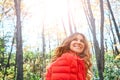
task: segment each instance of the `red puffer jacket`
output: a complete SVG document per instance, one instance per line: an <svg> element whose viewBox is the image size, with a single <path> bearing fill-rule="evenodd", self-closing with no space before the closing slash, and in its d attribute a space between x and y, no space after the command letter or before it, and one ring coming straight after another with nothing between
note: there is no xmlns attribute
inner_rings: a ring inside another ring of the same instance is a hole
<svg viewBox="0 0 120 80"><path fill-rule="evenodd" d="M68 52L70 53L66 53L64 54L60 57L54 62L52 63L48 69L47 68L46 80L86 80L86 71L85 67L84 60L83 60L78 57L72 54L75 54L72 52Z"/></svg>

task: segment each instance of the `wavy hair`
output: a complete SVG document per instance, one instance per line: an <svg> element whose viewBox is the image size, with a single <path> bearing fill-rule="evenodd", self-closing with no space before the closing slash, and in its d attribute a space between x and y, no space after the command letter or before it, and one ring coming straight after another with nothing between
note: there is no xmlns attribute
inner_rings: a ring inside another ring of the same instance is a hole
<svg viewBox="0 0 120 80"><path fill-rule="evenodd" d="M86 80L90 80L92 76L92 71L91 66L92 68L91 58L91 54L89 48L88 42L85 36L81 33L75 32L77 33L74 33L68 37L62 42L60 46L58 46L55 50L54 55L52 59L52 63L53 62L59 57L66 52L70 50L70 44L72 40L73 42L74 38L75 40L77 36L80 35L82 36L84 40L85 48L83 52L83 53L78 55L79 57L84 59L86 68L87 69L86 76Z"/></svg>

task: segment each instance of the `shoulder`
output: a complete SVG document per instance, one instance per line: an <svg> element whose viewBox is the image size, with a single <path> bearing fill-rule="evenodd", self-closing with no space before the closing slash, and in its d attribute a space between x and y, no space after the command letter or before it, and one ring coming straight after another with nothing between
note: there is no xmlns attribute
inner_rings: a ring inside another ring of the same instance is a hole
<svg viewBox="0 0 120 80"><path fill-rule="evenodd" d="M72 61L76 60L75 57L76 56L74 56L70 53L66 53L61 56L67 60L67 61L71 63Z"/></svg>
<svg viewBox="0 0 120 80"><path fill-rule="evenodd" d="M76 64L76 58L72 55L69 53L63 53L65 54L61 54L63 55L55 60L57 61L52 62L49 67L49 68L53 67L51 68L56 67L67 66L71 66L72 64Z"/></svg>
<svg viewBox="0 0 120 80"><path fill-rule="evenodd" d="M69 73L70 71L70 67L71 63L69 58L68 60L68 55L66 53L64 54L55 61L51 63L49 67L48 68L48 69L51 73L55 75L55 77L59 74L61 74L61 76L65 73ZM52 77L54 77L53 75Z"/></svg>
<svg viewBox="0 0 120 80"><path fill-rule="evenodd" d="M72 60L72 56L69 55L69 53L64 53L61 57L57 58L56 61L53 62L52 65L62 66L66 66L69 65Z"/></svg>
<svg viewBox="0 0 120 80"><path fill-rule="evenodd" d="M74 59L74 57L69 53L63 53L61 57L57 58L56 61L52 62L49 67L56 66L69 66Z"/></svg>

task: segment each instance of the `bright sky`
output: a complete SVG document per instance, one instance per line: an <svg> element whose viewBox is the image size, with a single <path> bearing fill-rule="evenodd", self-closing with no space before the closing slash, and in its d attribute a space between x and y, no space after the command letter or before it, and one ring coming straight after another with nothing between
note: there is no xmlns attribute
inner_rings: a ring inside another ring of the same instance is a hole
<svg viewBox="0 0 120 80"><path fill-rule="evenodd" d="M45 32L46 32L51 30L52 34L55 34L54 30L59 31L63 31L63 25L61 20L63 20L64 24L66 28L68 30L69 23L68 22L68 11L71 17L72 16L73 21L76 25L78 31L86 34L86 32L88 37L88 26L84 12L81 2L81 0L24 0L26 7L27 7L26 11L30 12L31 18L30 16L27 22L25 22L23 29L23 36L27 36L23 38L28 42L24 44L26 44L30 46L38 46L42 43L40 39L41 28L44 24ZM94 5L92 5L92 9L94 9L93 11L96 22L97 22L96 25L98 28L100 25L100 21L99 5L97 1L96 0L92 0L92 3L94 3ZM66 32L69 34L69 31ZM98 33L100 32L98 31L97 31ZM52 37L53 39L53 36Z"/></svg>
<svg viewBox="0 0 120 80"><path fill-rule="evenodd" d="M82 10L82 6L80 5L82 5L80 0L24 0L27 7L28 11L30 11L31 15L30 20L29 18L28 23L26 23L24 27L23 33L23 35L25 31L25 34L29 37L25 37L27 38L25 39L30 41L29 44L34 45L38 44L38 42L39 42L37 38L38 38L40 31L41 33L41 27L43 26L43 22L46 28L49 28L57 25L57 27L61 27L62 29L62 24L61 20L63 20L65 24L66 28L66 30L69 25L68 24L68 11L70 12L69 14L73 16L72 17L74 20L75 25L76 23L77 28L80 32L84 32L86 31L86 27L84 26L87 26L86 19L85 21L84 11Z"/></svg>

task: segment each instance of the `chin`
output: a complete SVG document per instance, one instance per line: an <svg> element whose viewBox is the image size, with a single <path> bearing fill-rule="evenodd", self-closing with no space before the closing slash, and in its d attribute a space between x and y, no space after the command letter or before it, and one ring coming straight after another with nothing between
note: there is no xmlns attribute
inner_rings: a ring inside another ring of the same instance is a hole
<svg viewBox="0 0 120 80"><path fill-rule="evenodd" d="M76 51L77 54L81 54L83 52L81 51Z"/></svg>

